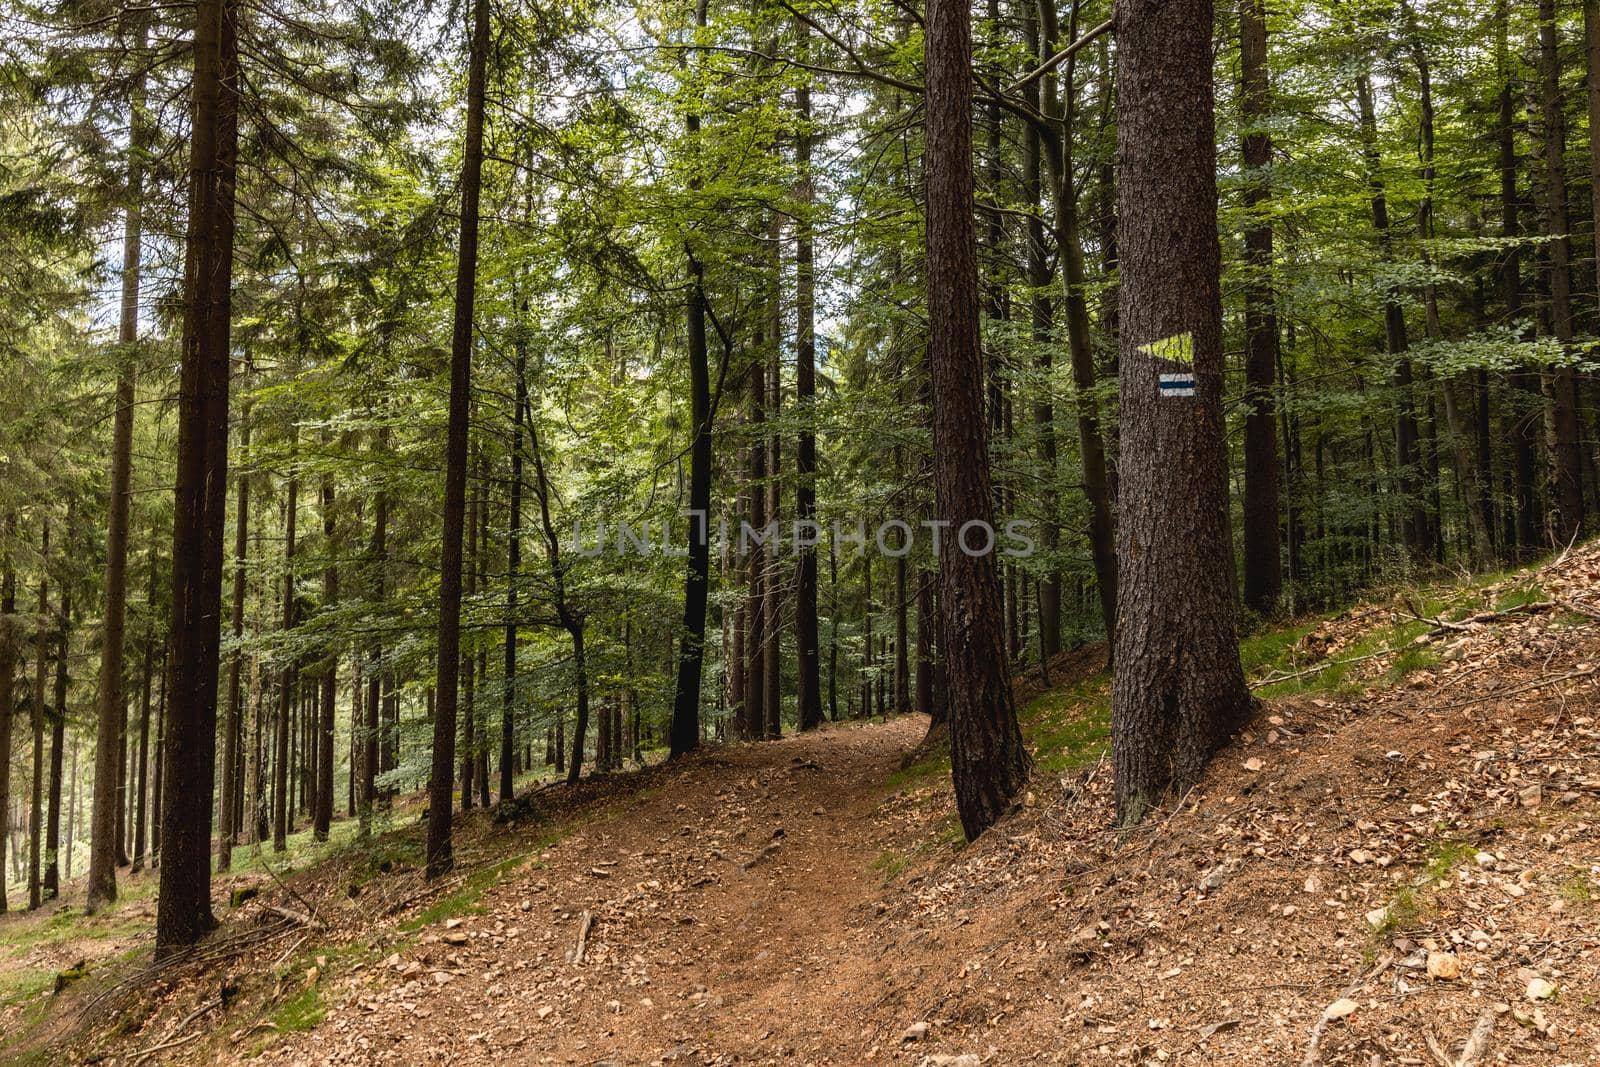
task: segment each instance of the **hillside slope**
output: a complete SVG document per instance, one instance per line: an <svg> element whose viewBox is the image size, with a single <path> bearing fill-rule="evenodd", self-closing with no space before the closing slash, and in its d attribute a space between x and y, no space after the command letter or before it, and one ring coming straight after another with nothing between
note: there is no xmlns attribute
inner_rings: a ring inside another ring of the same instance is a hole
<svg viewBox="0 0 1600 1067"><path fill-rule="evenodd" d="M1129 834L1112 830L1103 683L1088 652L1059 663L1055 689L1030 696L1025 717L1040 763L1024 808L974 845L960 848L944 766L936 757L901 770L926 728L920 716L707 752L683 764L541 793L538 814L510 827L469 819L460 874L437 888L420 882L412 828L283 880L248 879L262 894L238 907L200 961L148 971L136 960L67 988L15 1053L62 1063L104 1054L139 1062L717 1064L892 1063L1565 1064L1600 1063L1600 698L1600 546L1589 545L1535 571L1461 589L1426 591L1254 640L1246 650L1268 704L1197 788Z"/></svg>

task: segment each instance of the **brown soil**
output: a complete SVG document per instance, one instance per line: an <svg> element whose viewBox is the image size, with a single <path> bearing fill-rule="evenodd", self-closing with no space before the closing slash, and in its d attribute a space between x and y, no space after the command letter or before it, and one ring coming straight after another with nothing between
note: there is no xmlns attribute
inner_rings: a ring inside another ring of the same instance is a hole
<svg viewBox="0 0 1600 1067"><path fill-rule="evenodd" d="M894 789L890 778L926 730L921 716L762 744L718 747L680 765L543 793L545 821L504 828L480 814L465 824L460 881L428 889L405 863L347 898L356 860L332 864L246 905L221 936L261 931L262 946L206 968L172 969L145 983L141 1021L115 1039L91 1023L61 1045L63 1059L130 1051L199 1034L151 1060L230 1063L253 1054L280 1063L845 1064L1101 1063L1455 1065L1475 1025L1489 1034L1479 1064L1600 1064L1600 671L1599 552L1590 547L1537 577L1564 606L1443 629L1424 644L1437 661L1397 683L1386 675L1394 656L1364 662L1367 689L1353 698L1275 701L1183 799L1127 834L1110 829L1109 766L1035 778L1025 807L973 846L956 847L948 782L934 774ZM527 852L482 894L481 911L403 931L401 925L492 862ZM277 1034L255 1021L310 985L328 1007L325 1020L303 1033ZM241 1004L218 1022L179 1023L231 981ZM307 931L261 910L262 903L314 910L329 930ZM593 919L583 960L571 959L585 912Z"/></svg>

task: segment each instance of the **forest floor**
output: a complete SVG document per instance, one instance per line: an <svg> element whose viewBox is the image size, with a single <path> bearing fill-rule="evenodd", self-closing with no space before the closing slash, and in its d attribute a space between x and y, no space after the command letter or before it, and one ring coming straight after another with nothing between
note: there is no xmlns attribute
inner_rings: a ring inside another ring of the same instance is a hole
<svg viewBox="0 0 1600 1067"><path fill-rule="evenodd" d="M1244 647L1263 710L1194 789L1129 833L1112 828L1103 649L1078 650L1055 663L1052 688L1018 682L1036 771L1023 807L975 844L962 845L943 757L919 751L926 719L839 726L773 743L715 746L682 763L538 792L520 820L501 824L481 812L462 822L456 873L438 886L421 881L415 807L398 807L390 830L370 843L337 846L291 873L246 869L217 883L223 927L193 958L160 968L149 962L147 897L106 918L93 955L73 914L0 921L0 1030L15 1062L377 1064L897 1064L958 1067L1031 1063L1580 1065L1600 1060L1600 542L1523 572L1400 592L1381 603L1263 633ZM58 993L17 991L17 973L49 976L81 957L88 973ZM260 893L230 908L230 890Z"/></svg>

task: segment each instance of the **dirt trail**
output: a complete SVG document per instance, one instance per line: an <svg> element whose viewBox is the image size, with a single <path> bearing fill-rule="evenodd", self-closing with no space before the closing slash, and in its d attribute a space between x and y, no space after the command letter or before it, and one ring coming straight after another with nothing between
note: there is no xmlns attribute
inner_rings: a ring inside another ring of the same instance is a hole
<svg viewBox="0 0 1600 1067"><path fill-rule="evenodd" d="M347 998L318 1027L268 1050L270 1059L298 1063L567 1063L633 1065L664 1061L858 1063L876 1036L849 1021L868 976L851 972L854 927L871 914L882 881L871 869L883 831L872 818L885 796L884 781L925 731L925 719L913 716L876 727L842 727L772 743L719 748L663 783L594 817L487 891L482 914L427 929L417 948L355 972ZM594 919L582 963L570 960L586 910Z"/></svg>

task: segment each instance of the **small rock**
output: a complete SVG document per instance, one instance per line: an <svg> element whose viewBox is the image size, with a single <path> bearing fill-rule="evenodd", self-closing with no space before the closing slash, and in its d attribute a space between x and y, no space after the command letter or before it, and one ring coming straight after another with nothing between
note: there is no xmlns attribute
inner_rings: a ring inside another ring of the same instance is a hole
<svg viewBox="0 0 1600 1067"><path fill-rule="evenodd" d="M1547 1000L1554 996L1557 990L1556 985L1548 980L1541 977L1537 977L1530 980L1526 988L1526 995L1527 999L1535 1001Z"/></svg>
<svg viewBox="0 0 1600 1067"><path fill-rule="evenodd" d="M1213 892L1222 887L1229 879L1233 873L1233 866L1231 862L1224 861L1207 871L1198 881L1198 888L1203 892Z"/></svg>
<svg viewBox="0 0 1600 1067"><path fill-rule="evenodd" d="M1341 998L1328 1006L1323 1013L1323 1018L1331 1021L1344 1018L1354 1013L1358 1008L1357 1002L1349 998Z"/></svg>
<svg viewBox="0 0 1600 1067"><path fill-rule="evenodd" d="M1474 857L1474 862L1479 868L1487 870L1493 870L1498 862L1496 857L1491 853L1483 851L1478 851Z"/></svg>
<svg viewBox="0 0 1600 1067"><path fill-rule="evenodd" d="M433 981L436 985L443 985L453 981L455 976L449 972L440 970L432 972L431 977Z"/></svg>
<svg viewBox="0 0 1600 1067"><path fill-rule="evenodd" d="M1522 807L1532 809L1539 807L1543 799L1543 793L1542 786L1538 784L1533 784L1521 790L1518 795Z"/></svg>
<svg viewBox="0 0 1600 1067"><path fill-rule="evenodd" d="M1454 980L1460 977L1460 964L1458 958L1452 953L1436 951L1428 953L1426 967L1428 975L1433 978L1441 980Z"/></svg>
<svg viewBox="0 0 1600 1067"><path fill-rule="evenodd" d="M925 1056L919 1063L919 1067L981 1067L981 1061L979 1056L970 1053L957 1055L933 1054Z"/></svg>
<svg viewBox="0 0 1600 1067"><path fill-rule="evenodd" d="M1259 757L1252 757L1244 762L1244 768L1249 771L1254 772L1262 770L1264 766L1264 762Z"/></svg>
<svg viewBox="0 0 1600 1067"><path fill-rule="evenodd" d="M548 1019L553 1013L554 1009L549 1006L542 1006L537 1009L537 1017L542 1021Z"/></svg>
<svg viewBox="0 0 1600 1067"><path fill-rule="evenodd" d="M909 1026L901 1037L902 1042L910 1042L919 1041L926 1037L929 1030L929 1024L924 1021L918 1021Z"/></svg>

